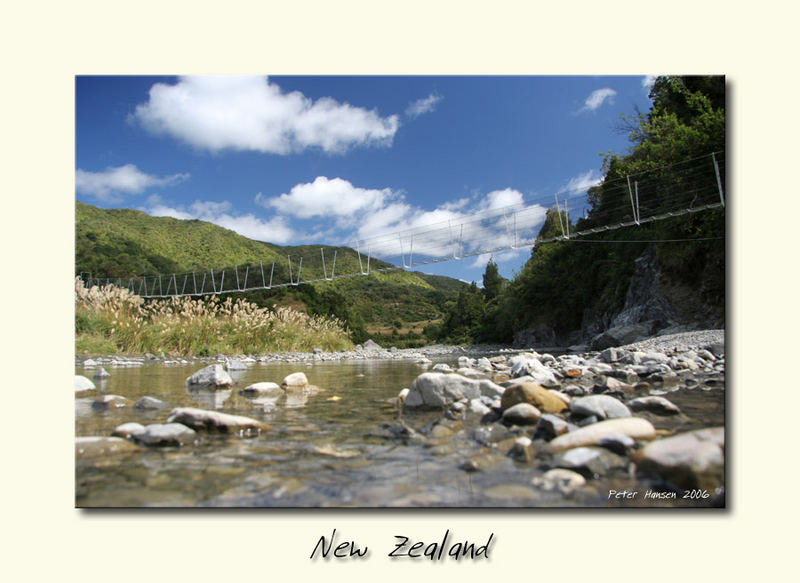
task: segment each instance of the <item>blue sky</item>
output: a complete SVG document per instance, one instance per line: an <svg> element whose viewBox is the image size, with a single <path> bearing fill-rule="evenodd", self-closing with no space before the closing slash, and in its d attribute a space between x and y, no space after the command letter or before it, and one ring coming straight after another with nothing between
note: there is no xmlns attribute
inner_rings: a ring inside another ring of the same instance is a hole
<svg viewBox="0 0 800 583"><path fill-rule="evenodd" d="M76 77L76 198L102 208L135 208L153 215L207 220L251 238L281 244L347 244L398 262L398 244L409 262L411 250L415 260L466 253L474 256L417 268L479 283L489 254L479 252L511 241L509 217L516 213L514 231L535 230L546 206L554 204L554 195L572 196L571 209L577 208L585 189L600 178L601 152L624 152L630 144L619 130L620 114L649 111L650 76L591 76L569 77L371 77L232 77ZM529 247L493 254L503 276L511 277L529 255ZM453 246L460 224L468 227L458 250ZM481 224L471 220L478 212Z"/></svg>

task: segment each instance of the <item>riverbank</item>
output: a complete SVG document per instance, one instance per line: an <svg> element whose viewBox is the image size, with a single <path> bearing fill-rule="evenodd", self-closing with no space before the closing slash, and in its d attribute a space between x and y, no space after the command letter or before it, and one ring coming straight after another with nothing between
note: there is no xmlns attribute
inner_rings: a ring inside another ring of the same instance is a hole
<svg viewBox="0 0 800 583"><path fill-rule="evenodd" d="M250 365L258 363L287 362L322 362L356 360L415 359L442 359L455 356L476 356L490 354L516 354L535 350L542 353L554 353L597 354L599 351L589 351L587 347L532 347L522 348L505 345L475 345L471 346L435 345L419 348L398 349L394 347L384 348L368 340L364 345L358 345L352 350L342 350L334 352L327 352L317 348L309 352L275 352L258 355L232 354L219 354L212 356L169 356L164 354L156 355L151 353L124 355L91 355L87 353L76 357L75 367L85 366L89 368L97 365L108 366L140 366L149 362L170 365L209 362L225 362L232 359ZM631 351L648 351L653 350L679 352L690 350L696 351L709 346L725 344L725 330L698 330L648 338L619 348Z"/></svg>

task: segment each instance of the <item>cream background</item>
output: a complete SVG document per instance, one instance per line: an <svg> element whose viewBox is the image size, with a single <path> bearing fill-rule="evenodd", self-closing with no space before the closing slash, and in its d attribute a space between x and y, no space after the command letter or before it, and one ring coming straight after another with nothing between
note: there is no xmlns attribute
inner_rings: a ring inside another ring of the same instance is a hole
<svg viewBox="0 0 800 583"><path fill-rule="evenodd" d="M690 581L771 578L793 562L797 459L781 453L781 444L789 444L797 403L797 375L790 375L798 351L787 335L797 327L797 316L784 308L796 298L793 224L797 224L795 70L797 13L782 2L768 0L739 9L720 1L645 4L641 2L566 2L541 8L532 2L355 2L201 2L145 0L133 3L75 1L14 3L4 7L2 114L3 208L3 272L16 278L2 283L5 376L2 388L3 512L2 572L12 581L138 581L142 580L261 581L310 577L336 581L455 577L460 581L507 579ZM71 297L74 157L74 74L179 73L364 74L510 74L715 73L728 75L730 260L729 265L728 510L724 512L643 511L154 511L86 512L74 510ZM386 557L395 533L433 542L448 528L458 537L482 541L495 532L491 562L466 563L392 562ZM372 548L369 560L356 562L308 561L317 538L333 529ZM33 271L46 264L54 283L47 289Z"/></svg>

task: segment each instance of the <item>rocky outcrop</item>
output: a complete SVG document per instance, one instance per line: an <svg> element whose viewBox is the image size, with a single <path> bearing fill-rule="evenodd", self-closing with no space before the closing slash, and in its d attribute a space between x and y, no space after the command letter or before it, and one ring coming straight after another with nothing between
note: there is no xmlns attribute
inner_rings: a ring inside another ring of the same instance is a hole
<svg viewBox="0 0 800 583"><path fill-rule="evenodd" d="M679 282L673 282L663 273L654 248L651 244L634 262L634 271L627 291L623 308L617 314L585 315L582 330L584 339L590 343L593 350L602 350L609 347L629 344L653 335L694 329L719 327L722 323L724 307L706 305L695 288Z"/></svg>

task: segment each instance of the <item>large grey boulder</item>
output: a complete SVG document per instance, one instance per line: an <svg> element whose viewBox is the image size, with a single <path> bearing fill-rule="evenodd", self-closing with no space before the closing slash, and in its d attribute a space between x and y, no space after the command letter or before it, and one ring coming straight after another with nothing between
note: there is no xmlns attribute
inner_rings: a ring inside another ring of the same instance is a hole
<svg viewBox="0 0 800 583"><path fill-rule="evenodd" d="M676 486L686 489L695 488L703 488L712 489L724 485L724 465L725 431L723 427L715 427L688 432L652 442L631 456L640 471L659 475Z"/></svg>
<svg viewBox="0 0 800 583"><path fill-rule="evenodd" d="M484 396L494 399L500 398L505 389L486 379L470 379L456 374L432 373L422 373L414 380L404 401L404 409L423 408L441 408L463 399L475 399Z"/></svg>
<svg viewBox="0 0 800 583"><path fill-rule="evenodd" d="M219 388L228 387L233 384L233 380L230 375L226 372L222 366L218 364L214 364L199 370L186 379L186 383L187 387L210 387Z"/></svg>

